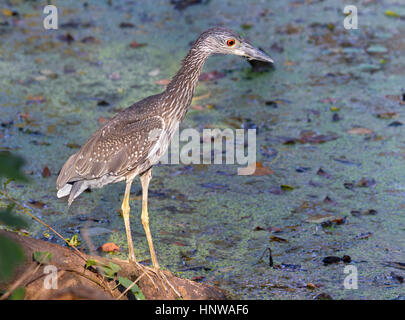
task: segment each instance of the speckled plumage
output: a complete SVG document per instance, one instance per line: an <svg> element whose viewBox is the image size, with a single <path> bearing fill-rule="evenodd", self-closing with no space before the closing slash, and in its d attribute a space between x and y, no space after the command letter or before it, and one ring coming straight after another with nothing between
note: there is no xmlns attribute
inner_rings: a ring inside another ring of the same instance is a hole
<svg viewBox="0 0 405 320"><path fill-rule="evenodd" d="M270 58L252 46L231 30L224 28L211 28L199 36L183 60L181 68L173 78L163 93L148 97L123 110L93 134L77 153L71 156L62 168L57 180L58 197L69 196L69 204L87 188L100 188L107 184L121 181L143 173L156 163L166 150L172 135L177 127L178 123L182 121L189 107L199 75L206 60L212 53L223 54L234 54L259 59L264 59L271 62ZM231 49L226 45L228 39L233 39L236 43ZM152 132L155 138L151 139Z"/></svg>
<svg viewBox="0 0 405 320"><path fill-rule="evenodd" d="M71 156L63 167L57 180L58 197L63 197L69 195L69 204L87 188L100 188L107 184L124 180L129 176L133 177L145 171L156 163L167 149L169 140L178 123L182 121L190 104L201 71L205 61L216 46L215 38L209 36L214 34L221 35L226 38L233 37L239 40L239 36L230 30L222 28L213 28L200 35L182 62L182 66L163 93L148 97L123 110L93 134L77 153ZM166 139L150 139L150 133L154 130L160 130L160 135L165 135Z"/></svg>
<svg viewBox="0 0 405 320"><path fill-rule="evenodd" d="M212 54L233 54L263 61L272 62L271 58L259 50L254 48L231 30L223 28L212 28L201 34L184 59L181 67L163 93L145 98L122 111L93 134L77 153L71 156L64 165L57 180L58 197L69 196L69 205L87 188L100 188L107 184L125 180L126 184L125 192L121 208L127 237L130 261L136 261L134 251L129 218L130 212L129 202L131 187L134 178L139 174L142 187L142 212L141 217L151 254L152 263L155 270L159 270L159 266L154 248L149 226L148 205L148 191L149 183L152 177L152 167L167 150L171 137L184 117L188 109L203 66L207 58Z"/></svg>

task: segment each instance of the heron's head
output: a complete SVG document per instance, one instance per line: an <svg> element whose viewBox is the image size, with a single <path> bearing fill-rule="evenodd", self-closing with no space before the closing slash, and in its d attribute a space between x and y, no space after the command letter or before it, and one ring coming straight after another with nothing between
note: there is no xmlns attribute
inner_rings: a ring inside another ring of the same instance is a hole
<svg viewBox="0 0 405 320"><path fill-rule="evenodd" d="M250 60L257 60L272 63L274 62L267 54L260 50L252 46L249 42L245 40L232 30L225 28L220 27L216 27L207 30L202 34L197 41L201 49L211 54L232 54L246 57Z"/></svg>

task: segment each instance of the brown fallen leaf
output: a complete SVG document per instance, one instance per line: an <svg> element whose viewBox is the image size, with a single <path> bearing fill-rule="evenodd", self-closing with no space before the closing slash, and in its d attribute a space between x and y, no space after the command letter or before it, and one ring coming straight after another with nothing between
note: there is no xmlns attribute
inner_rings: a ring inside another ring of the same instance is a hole
<svg viewBox="0 0 405 320"><path fill-rule="evenodd" d="M47 100L42 96L38 95L39 96L31 96L31 95L26 97L26 102L27 104L38 103L43 103Z"/></svg>
<svg viewBox="0 0 405 320"><path fill-rule="evenodd" d="M288 61L285 61L284 65L287 66L292 66L296 65L296 62L287 60Z"/></svg>
<svg viewBox="0 0 405 320"><path fill-rule="evenodd" d="M330 141L336 140L339 136L337 134L333 133L329 133L325 135L323 134L319 134L319 135L314 132L308 131L310 132L304 132L302 133L300 138L297 139L297 141L304 144L306 143L317 144L324 143Z"/></svg>
<svg viewBox="0 0 405 320"><path fill-rule="evenodd" d="M225 74L216 70L213 71L205 73L202 73L199 78L200 81L210 81L220 79L225 77Z"/></svg>
<svg viewBox="0 0 405 320"><path fill-rule="evenodd" d="M109 118L100 117L98 118L98 122L101 126L102 125L109 121L111 119Z"/></svg>
<svg viewBox="0 0 405 320"><path fill-rule="evenodd" d="M314 215L305 220L307 222L319 224L321 224L325 222L332 221L336 218L335 216L328 214L327 215L317 214L318 215Z"/></svg>
<svg viewBox="0 0 405 320"><path fill-rule="evenodd" d="M46 203L40 202L42 201L30 200L28 203L29 206L33 208L40 209L44 208L45 204Z"/></svg>
<svg viewBox="0 0 405 320"><path fill-rule="evenodd" d="M83 43L92 44L99 44L100 42L100 40L92 36L88 36L81 39L82 44Z"/></svg>
<svg viewBox="0 0 405 320"><path fill-rule="evenodd" d="M358 239L367 239L371 237L372 235L372 233L370 232L364 232L366 233L362 233L355 237Z"/></svg>
<svg viewBox="0 0 405 320"><path fill-rule="evenodd" d="M161 80L157 80L156 79L155 84L163 86L167 86L171 81L170 79L159 79Z"/></svg>
<svg viewBox="0 0 405 320"><path fill-rule="evenodd" d="M204 110L204 107L201 105L193 105L192 104L191 109L195 110L200 111Z"/></svg>
<svg viewBox="0 0 405 320"><path fill-rule="evenodd" d="M332 222L338 225L344 224L346 221L346 217L338 217L334 219L333 218Z"/></svg>
<svg viewBox="0 0 405 320"><path fill-rule="evenodd" d="M318 288L318 286L314 284L309 282L309 283L306 284L306 287L309 289L313 289L311 290Z"/></svg>
<svg viewBox="0 0 405 320"><path fill-rule="evenodd" d="M261 231L266 229L260 226L256 226L254 229L254 231Z"/></svg>
<svg viewBox="0 0 405 320"><path fill-rule="evenodd" d="M356 186L359 187L372 187L372 186L376 185L376 183L375 179L372 178L370 179L364 177L359 181L357 182Z"/></svg>
<svg viewBox="0 0 405 320"><path fill-rule="evenodd" d="M268 167L262 166L264 165L260 162L256 162L256 163L250 165L246 167L239 169L238 172L239 175L247 175L262 176L274 174L274 171L272 170Z"/></svg>
<svg viewBox="0 0 405 320"><path fill-rule="evenodd" d="M148 44L144 43L139 43L135 41L134 41L130 43L130 47L133 48L139 48L144 47Z"/></svg>
<svg viewBox="0 0 405 320"><path fill-rule="evenodd" d="M317 175L327 178L330 178L331 176L330 174L321 168L319 168L318 172L317 170Z"/></svg>
<svg viewBox="0 0 405 320"><path fill-rule="evenodd" d="M270 240L276 242L288 242L288 240L280 237L275 236L271 235L273 236L270 236Z"/></svg>
<svg viewBox="0 0 405 320"><path fill-rule="evenodd" d="M395 112L385 112L383 113L378 113L377 116L378 118L385 119L392 119L397 117L399 115Z"/></svg>
<svg viewBox="0 0 405 320"><path fill-rule="evenodd" d="M28 122L29 122L31 118L29 113L19 113L19 117L23 119Z"/></svg>
<svg viewBox="0 0 405 320"><path fill-rule="evenodd" d="M82 147L78 144L74 143L67 143L66 146L71 149L76 149Z"/></svg>
<svg viewBox="0 0 405 320"><path fill-rule="evenodd" d="M374 132L371 130L367 128L361 127L356 127L347 131L347 133L351 134L362 135L372 135Z"/></svg>
<svg viewBox="0 0 405 320"><path fill-rule="evenodd" d="M283 229L278 227L269 227L265 229L267 230L266 231L272 232L275 233L279 233L283 231Z"/></svg>
<svg viewBox="0 0 405 320"><path fill-rule="evenodd" d="M51 174L50 170L46 165L43 169L42 173L42 177L49 177Z"/></svg>
<svg viewBox="0 0 405 320"><path fill-rule="evenodd" d="M115 243L109 242L111 243L106 243L104 244L100 247L101 251L106 252L119 252L120 250L120 249Z"/></svg>

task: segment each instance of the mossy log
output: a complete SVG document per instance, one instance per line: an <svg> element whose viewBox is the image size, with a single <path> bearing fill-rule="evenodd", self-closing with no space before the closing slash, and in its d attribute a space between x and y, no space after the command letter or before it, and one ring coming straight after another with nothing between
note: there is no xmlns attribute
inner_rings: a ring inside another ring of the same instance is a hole
<svg viewBox="0 0 405 320"><path fill-rule="evenodd" d="M147 299L160 299L164 300L180 298L168 284L154 273L150 271L146 274L147 267L117 259L109 259L97 256L92 256L77 252L69 248L52 243L20 235L15 233L0 230L0 233L18 242L24 250L25 258L24 262L18 266L11 280L6 283L0 283L0 290L7 291L18 281L18 287L23 286L26 292L25 299L31 300L42 299L127 299L134 298L131 292L121 296L125 288L119 284L116 280L106 277L96 268L86 268L86 260L91 259L107 265L111 262L121 267L116 275L134 281L144 273L137 283L139 288ZM177 277L165 270L164 275L181 296L181 299L192 300L226 299L227 295L224 291L213 286L199 283ZM33 259L33 254L38 251L53 253L49 264L57 267L57 289L45 289L44 281L47 274L43 272L46 265L41 265Z"/></svg>

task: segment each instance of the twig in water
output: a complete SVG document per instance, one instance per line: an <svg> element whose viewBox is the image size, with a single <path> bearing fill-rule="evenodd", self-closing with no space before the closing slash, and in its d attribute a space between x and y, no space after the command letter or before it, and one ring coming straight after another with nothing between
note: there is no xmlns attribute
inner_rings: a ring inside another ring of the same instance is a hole
<svg viewBox="0 0 405 320"><path fill-rule="evenodd" d="M267 247L262 254L259 259L259 261L262 260L264 256L267 251L269 252L269 266L272 267L273 267L274 263L273 262L272 251L270 247Z"/></svg>
<svg viewBox="0 0 405 320"><path fill-rule="evenodd" d="M78 255L85 261L87 261L87 260L83 254L75 247L70 245L70 243L64 238L55 230L49 225L34 215L23 205L14 199L11 198L6 192L2 191L0 191L0 195L4 196L6 198L10 201L14 203L23 211L33 219L35 220L50 230L54 233L61 239L70 247L75 250Z"/></svg>

